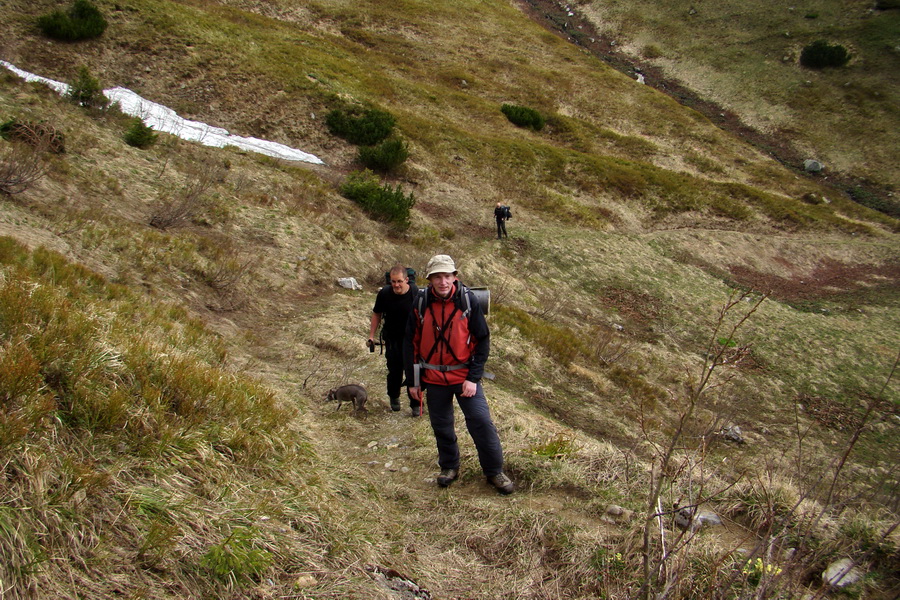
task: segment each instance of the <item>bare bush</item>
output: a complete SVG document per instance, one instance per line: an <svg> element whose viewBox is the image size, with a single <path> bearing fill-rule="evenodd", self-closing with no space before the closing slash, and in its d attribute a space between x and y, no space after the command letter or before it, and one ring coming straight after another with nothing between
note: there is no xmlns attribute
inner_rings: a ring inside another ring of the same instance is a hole
<svg viewBox="0 0 900 600"><path fill-rule="evenodd" d="M496 304L504 304L509 300L513 293L512 288L512 282L510 278L506 276L499 276L493 283L491 287L491 293L492 301Z"/></svg>
<svg viewBox="0 0 900 600"><path fill-rule="evenodd" d="M244 291L243 283L256 266L258 259L254 257L240 256L233 258L226 258L214 261L205 269L200 274L202 281L217 293L218 302L206 304L209 309L219 312L224 312L237 310L245 306L247 302L247 297Z"/></svg>
<svg viewBox="0 0 900 600"><path fill-rule="evenodd" d="M593 357L604 366L611 366L629 354L632 348L632 344L630 340L615 331L614 329L606 327L596 327L590 338L591 340L590 347Z"/></svg>
<svg viewBox="0 0 900 600"><path fill-rule="evenodd" d="M303 377L300 388L306 390L339 385L355 382L357 374L365 369L366 362L364 358L355 358L341 362L340 366L336 366L328 361L322 361L321 353L317 352L299 358L293 369ZM334 339L328 339L315 344L317 348L332 347L336 343Z"/></svg>
<svg viewBox="0 0 900 600"><path fill-rule="evenodd" d="M0 193L11 195L22 193L28 189L46 174L46 166L43 160L43 154L53 149L58 142L52 133L56 130L45 128L35 128L22 126L21 135L27 136L27 140L9 144L0 155Z"/></svg>
<svg viewBox="0 0 900 600"><path fill-rule="evenodd" d="M57 154L65 153L65 137L58 129L46 123L38 122L25 122L14 119L0 125L0 136L10 141L16 141L37 148Z"/></svg>
<svg viewBox="0 0 900 600"><path fill-rule="evenodd" d="M872 481L862 473L854 482L848 461L882 402L882 397L900 362L899 353L881 391L869 398L863 416L855 422L846 441L830 461L818 454L811 457L805 443L809 431L801 425L797 414L796 449L786 449L782 458L772 457L754 473L753 468L733 477L721 478L707 461L708 441L718 429L721 418L714 415L704 427L695 416L705 409L704 397L713 389L724 385L733 373L713 376L721 368L735 365L748 354L748 348L734 345L735 333L760 306L761 298L735 319L728 316L748 294L734 295L721 308L698 377L689 378L684 396L673 395L671 404L680 406L673 433L661 440L649 417L641 416L645 439L654 449L647 514L642 529L640 588L631 597L636 599L729 598L762 599L796 597L822 598L829 594L829 585L818 581L825 566L845 556L844 573L857 566L876 568L895 563L896 550L891 540L900 525L897 515L871 509L879 505L885 486L896 492L896 467L890 474L891 481ZM746 527L745 546L723 551L706 546L697 534L702 523L700 505L724 501L724 513Z"/></svg>
<svg viewBox="0 0 900 600"><path fill-rule="evenodd" d="M570 292L561 286L553 286L548 289L542 289L538 292L540 305L534 312L535 316L541 319L548 320L553 320L560 315L561 311L569 302L569 298Z"/></svg>
<svg viewBox="0 0 900 600"><path fill-rule="evenodd" d="M221 167L206 165L199 169L193 176L189 176L187 183L171 197L162 199L155 204L148 224L155 228L163 230L184 225L189 222L201 212L204 206L206 193L223 179Z"/></svg>
<svg viewBox="0 0 900 600"><path fill-rule="evenodd" d="M637 596L646 600L653 598L661 599L677 596L681 588L686 562L682 553L694 538L696 531L688 527L672 539L668 539L664 518L680 515L690 524L700 504L722 490L710 493L705 489L710 478L704 471L702 446L697 456L685 455L679 460L685 441L687 431L705 393L724 382L713 379L716 369L727 363L731 355L729 346L736 333L756 311L767 296L760 297L729 329L727 323L731 315L751 293L732 294L719 311L698 378L689 378L684 399L673 398L673 403L681 402L683 406L672 434L667 441L660 443L654 440L643 419L645 436L655 449L655 457L652 465L647 518L644 525L642 556L643 583ZM677 481L686 482L686 502L681 499L670 509L664 509L662 501L663 492ZM707 438L716 430L717 422L709 425L701 439ZM724 330L729 331L724 338L719 334ZM654 542L654 531L659 538Z"/></svg>
<svg viewBox="0 0 900 600"><path fill-rule="evenodd" d="M212 264L209 268L204 270L202 274L204 282L213 289L219 292L223 292L236 287L255 266L257 259L253 257L239 257L219 261Z"/></svg>

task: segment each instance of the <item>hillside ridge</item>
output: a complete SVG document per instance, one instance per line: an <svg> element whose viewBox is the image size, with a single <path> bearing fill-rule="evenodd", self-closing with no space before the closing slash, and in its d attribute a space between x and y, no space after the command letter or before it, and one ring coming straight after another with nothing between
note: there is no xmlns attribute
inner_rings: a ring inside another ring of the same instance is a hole
<svg viewBox="0 0 900 600"><path fill-rule="evenodd" d="M855 187L870 193L893 198L893 186L887 183L877 183L866 178L837 172L830 173L824 178L804 170L804 161L813 157L799 153L793 141L782 133L767 133L747 125L737 113L687 87L683 82L667 74L662 68L618 48L614 39L600 34L592 21L583 14L581 7L556 0L518 0L524 11L536 21L569 42L589 52L617 70L633 78L641 74L640 81L668 95L684 106L699 112L717 126L746 141L762 152L773 158L792 171L802 176L817 180L839 193Z"/></svg>

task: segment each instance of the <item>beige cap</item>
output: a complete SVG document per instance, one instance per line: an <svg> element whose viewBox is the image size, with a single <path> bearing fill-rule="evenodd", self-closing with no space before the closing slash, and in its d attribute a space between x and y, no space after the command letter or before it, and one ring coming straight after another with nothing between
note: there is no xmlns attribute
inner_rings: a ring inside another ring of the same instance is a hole
<svg viewBox="0 0 900 600"><path fill-rule="evenodd" d="M436 273L450 273L456 276L457 272L453 259L447 255L435 255L428 261L426 268L426 280Z"/></svg>

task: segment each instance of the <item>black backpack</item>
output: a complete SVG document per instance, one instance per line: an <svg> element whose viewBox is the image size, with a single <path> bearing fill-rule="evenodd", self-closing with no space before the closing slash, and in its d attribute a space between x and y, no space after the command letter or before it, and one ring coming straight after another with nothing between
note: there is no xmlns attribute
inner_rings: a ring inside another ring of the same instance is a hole
<svg viewBox="0 0 900 600"><path fill-rule="evenodd" d="M416 272L413 268L409 267L407 268L408 284L416 284ZM385 273L385 284L390 286L390 270Z"/></svg>
<svg viewBox="0 0 900 600"><path fill-rule="evenodd" d="M502 207L503 209L505 214L505 218L509 221L512 217L511 208L508 206L504 206Z"/></svg>

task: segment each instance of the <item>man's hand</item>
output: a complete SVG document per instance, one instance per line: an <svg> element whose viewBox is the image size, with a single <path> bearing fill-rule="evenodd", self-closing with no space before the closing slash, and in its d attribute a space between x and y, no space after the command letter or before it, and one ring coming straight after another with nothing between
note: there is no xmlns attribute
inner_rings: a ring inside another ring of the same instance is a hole
<svg viewBox="0 0 900 600"><path fill-rule="evenodd" d="M422 400L421 389L420 387L408 387L408 393L411 398L421 403Z"/></svg>
<svg viewBox="0 0 900 600"><path fill-rule="evenodd" d="M470 397L474 396L477 390L477 384L469 380L465 380L462 385L462 389L461 394L462 397Z"/></svg>

